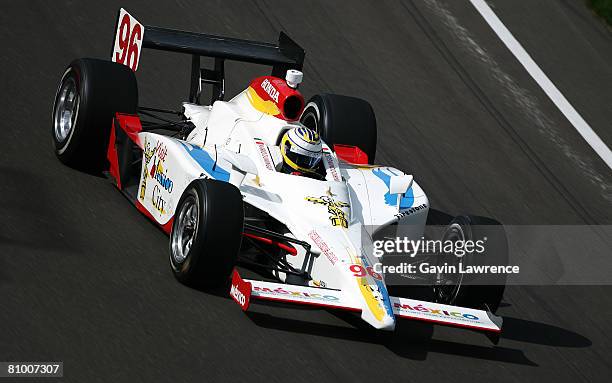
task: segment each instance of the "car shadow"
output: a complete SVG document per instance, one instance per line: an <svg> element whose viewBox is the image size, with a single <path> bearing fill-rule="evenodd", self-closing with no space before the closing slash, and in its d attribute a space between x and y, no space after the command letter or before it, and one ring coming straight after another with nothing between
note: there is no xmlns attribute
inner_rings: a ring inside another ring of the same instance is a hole
<svg viewBox="0 0 612 383"><path fill-rule="evenodd" d="M563 347L582 348L592 346L591 340L575 332L552 325L504 316L502 339L507 339L525 343L529 343L555 347Z"/></svg>
<svg viewBox="0 0 612 383"><path fill-rule="evenodd" d="M424 361L430 352L474 358L499 362L516 364L528 366L539 366L534 362L528 359L521 350L497 346L487 346L463 344L451 341L432 339L433 325L419 322L399 322L397 332L379 332L373 329L364 328L363 325L356 323L362 320L358 317L348 313L331 311L336 316L353 326L348 327L310 322L294 319L281 318L265 313L251 311L246 314L254 324L260 327L281 331L348 340L365 343L382 345L399 357L420 361Z"/></svg>
<svg viewBox="0 0 612 383"><path fill-rule="evenodd" d="M383 332L375 330L368 325L356 314L340 310L318 309L287 304L259 301L251 303L256 306L289 307L294 310L316 310L325 311L345 322L349 326L342 326L312 322L291 318L282 317L252 310L245 313L256 326L273 330L348 340L365 343L382 345L397 356L413 360L425 360L429 352L536 367L538 364L527 357L522 350L503 346L466 344L448 340L432 338L434 325L427 323L405 320L398 321L395 332ZM501 340L506 340L552 347L586 348L592 346L592 341L581 334L553 325L511 317L504 316L504 322ZM205 290L206 293L230 300L229 283L225 286Z"/></svg>

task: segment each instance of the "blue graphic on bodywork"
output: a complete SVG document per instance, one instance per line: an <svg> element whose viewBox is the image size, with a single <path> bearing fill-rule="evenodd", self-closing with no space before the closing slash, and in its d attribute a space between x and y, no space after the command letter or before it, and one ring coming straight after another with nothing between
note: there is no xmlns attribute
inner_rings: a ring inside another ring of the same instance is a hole
<svg viewBox="0 0 612 383"><path fill-rule="evenodd" d="M383 181L387 187L388 190L384 196L385 202L388 205L393 206L397 206L397 198L400 196L397 194L390 194L389 191L391 175L390 175L385 172L380 168L372 169L372 173ZM414 196L412 186L401 196L401 199L399 205L399 209L404 209L408 208L412 206L414 202ZM391 169L387 168L387 171L395 175Z"/></svg>
<svg viewBox="0 0 612 383"><path fill-rule="evenodd" d="M201 166L204 171L214 179L229 182L230 174L219 166L215 166L215 161L208 152L198 147L179 142L183 147L188 154Z"/></svg>

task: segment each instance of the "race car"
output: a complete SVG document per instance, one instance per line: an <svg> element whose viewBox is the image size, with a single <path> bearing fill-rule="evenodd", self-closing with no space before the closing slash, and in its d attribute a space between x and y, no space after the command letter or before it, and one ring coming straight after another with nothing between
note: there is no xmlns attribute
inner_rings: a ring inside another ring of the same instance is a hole
<svg viewBox="0 0 612 383"><path fill-rule="evenodd" d="M469 328L499 334L503 320L494 314L502 298L503 286L462 286L460 282L432 282L433 299L425 301L408 296L391 296L383 274L375 270L380 261L372 252L373 237L384 228L401 228L402 236L422 238L430 213L428 198L413 176L393 167L375 165L377 133L374 111L368 102L352 97L329 94L314 95L307 104L299 90L305 51L282 31L277 45L148 26L144 26L124 9L119 10L111 60L75 59L64 72L54 99L52 133L57 157L63 164L79 169L104 172L135 207L169 235L169 259L172 272L180 282L198 287L228 286L231 297L246 311L252 299L353 311L376 330L394 330L397 320L403 318ZM139 106L136 74L144 47L192 55L190 96L179 111ZM272 73L253 79L245 89L225 102L225 64L226 59L272 66ZM444 235L465 238L476 218L464 216L452 219ZM242 279L238 267L260 271L261 279ZM205 84L213 87L210 105L200 104ZM211 69L201 67L201 56L215 59Z"/></svg>

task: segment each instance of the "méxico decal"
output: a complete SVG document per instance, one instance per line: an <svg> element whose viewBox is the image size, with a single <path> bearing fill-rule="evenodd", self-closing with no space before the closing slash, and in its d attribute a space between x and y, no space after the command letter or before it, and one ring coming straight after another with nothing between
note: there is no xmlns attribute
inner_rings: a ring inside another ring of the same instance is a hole
<svg viewBox="0 0 612 383"><path fill-rule="evenodd" d="M255 294L260 296L265 295L275 296L280 297L287 296L291 298L299 298L303 300L310 301L324 301L322 302L338 301L341 299L330 292L318 293L311 293L300 291L292 290L289 285L286 289L281 287L275 288L274 289L270 288L256 286L252 289Z"/></svg>
<svg viewBox="0 0 612 383"><path fill-rule="evenodd" d="M453 311L443 310L439 308L437 309L427 307L422 304L411 306L407 303L403 303L395 302L394 307L402 314L409 312L418 313L426 317L431 317L432 319L439 318L450 317L454 320L463 321L478 321L481 319L475 315L470 313L466 313L459 311ZM457 310L461 310L463 308L456 308Z"/></svg>

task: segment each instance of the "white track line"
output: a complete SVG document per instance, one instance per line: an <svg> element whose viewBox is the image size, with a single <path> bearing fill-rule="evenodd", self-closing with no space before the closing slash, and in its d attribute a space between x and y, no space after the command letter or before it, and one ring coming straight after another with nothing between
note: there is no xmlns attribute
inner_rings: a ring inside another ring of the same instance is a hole
<svg viewBox="0 0 612 383"><path fill-rule="evenodd" d="M514 37L484 0L469 0L472 4L503 42L552 101L585 140L608 166L612 170L612 152L551 81Z"/></svg>

